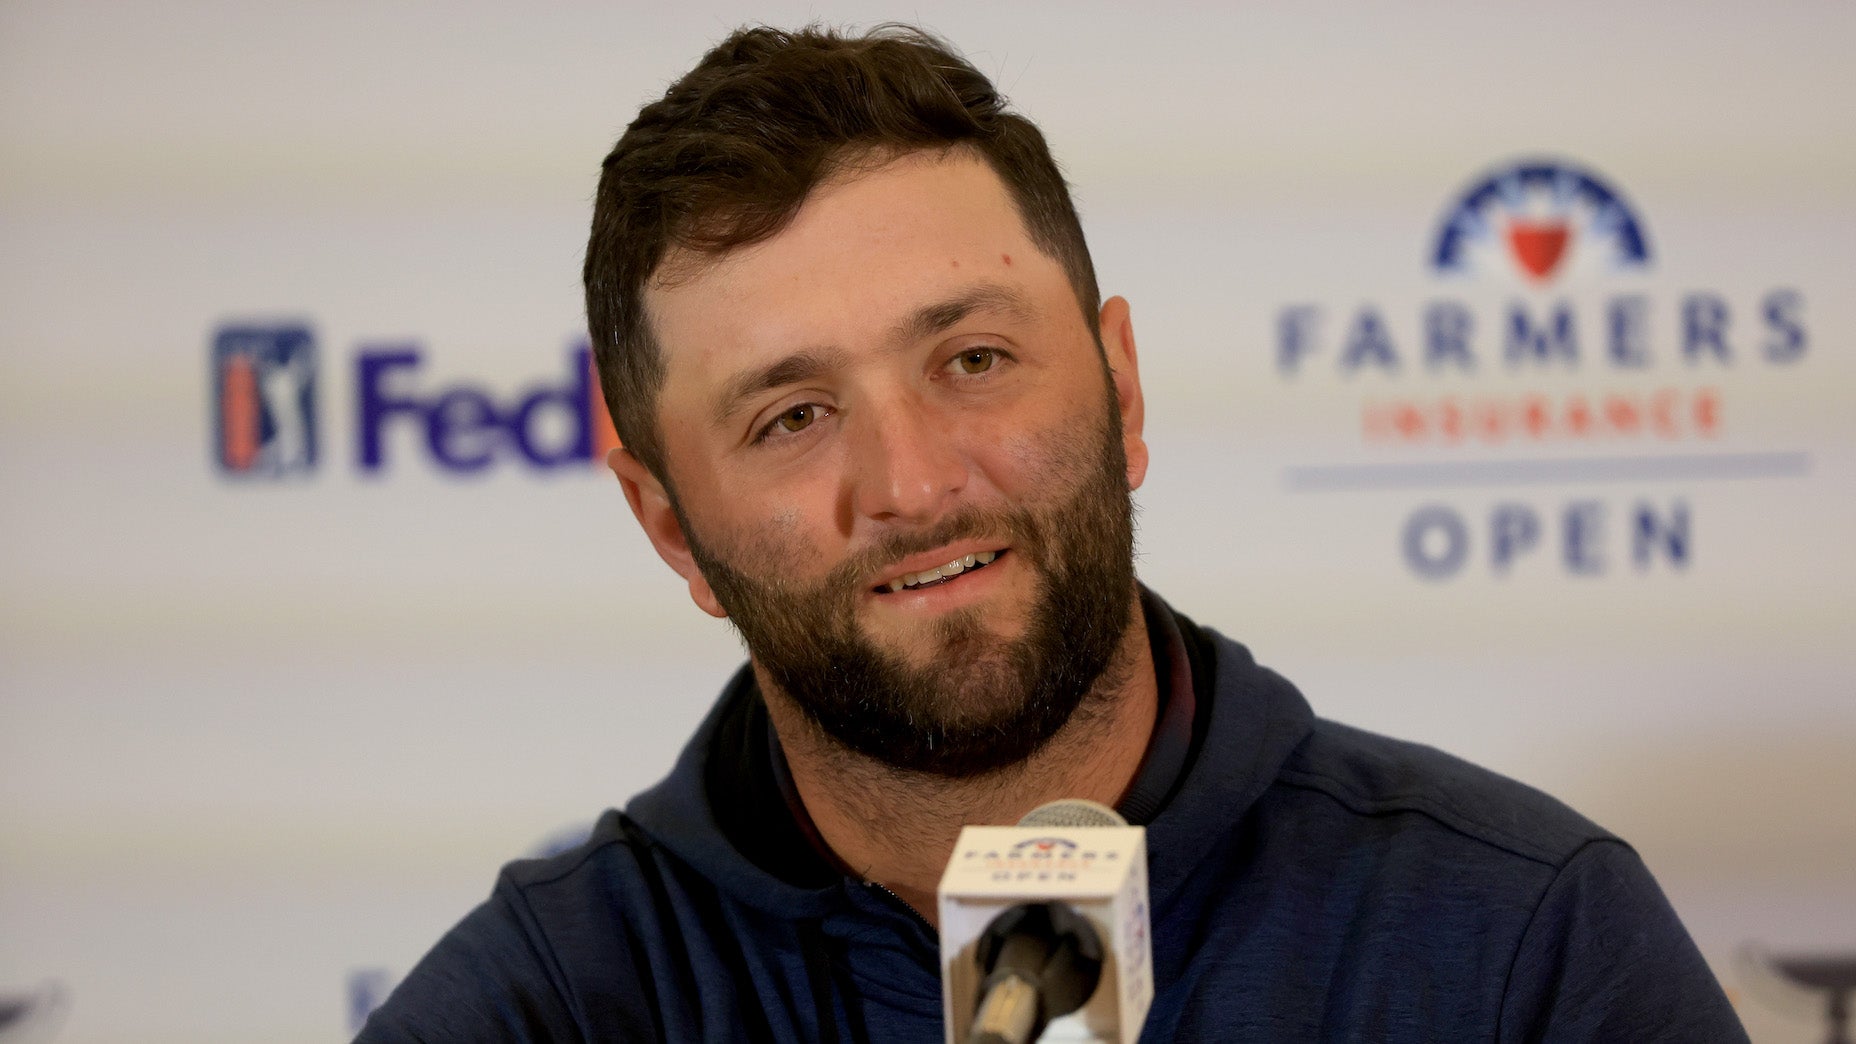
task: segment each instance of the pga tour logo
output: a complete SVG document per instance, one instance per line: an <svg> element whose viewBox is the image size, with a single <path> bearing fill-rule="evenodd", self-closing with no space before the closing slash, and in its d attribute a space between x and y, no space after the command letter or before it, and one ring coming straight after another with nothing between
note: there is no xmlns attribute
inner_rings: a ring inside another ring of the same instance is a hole
<svg viewBox="0 0 1856 1044"><path fill-rule="evenodd" d="M236 477L282 477L309 473L317 459L317 352L311 331L304 325L230 325L220 329L212 342L211 362L214 415L214 456L222 473Z"/></svg>
<svg viewBox="0 0 1856 1044"><path fill-rule="evenodd" d="M1439 274L1471 276L1507 273L1529 286L1542 287L1575 270L1605 275L1647 267L1651 257L1642 225L1626 201L1597 175L1570 164L1547 161L1523 161L1497 170L1468 187L1447 211L1431 253L1431 265Z"/></svg>

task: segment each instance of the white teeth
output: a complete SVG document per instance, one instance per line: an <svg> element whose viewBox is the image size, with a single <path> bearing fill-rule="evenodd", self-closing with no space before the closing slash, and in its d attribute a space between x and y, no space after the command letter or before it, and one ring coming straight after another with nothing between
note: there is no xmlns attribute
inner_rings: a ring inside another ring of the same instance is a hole
<svg viewBox="0 0 1856 1044"><path fill-rule="evenodd" d="M887 590L893 593L901 590L935 582L946 577L957 575L978 565L989 564L996 559L998 552L979 552L965 555L939 567L903 576L887 583Z"/></svg>

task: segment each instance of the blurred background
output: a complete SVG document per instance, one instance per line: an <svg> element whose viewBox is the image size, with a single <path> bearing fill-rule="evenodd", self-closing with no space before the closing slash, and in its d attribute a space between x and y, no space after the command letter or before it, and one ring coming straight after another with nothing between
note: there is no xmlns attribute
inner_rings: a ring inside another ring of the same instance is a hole
<svg viewBox="0 0 1856 1044"><path fill-rule="evenodd" d="M336 1041L490 887L499 864L549 845L661 777L742 652L656 559L596 456L605 434L587 396L579 265L599 161L635 112L738 23L915 21L947 35L1044 129L1072 181L1105 290L1131 299L1139 339L1154 465L1139 500L1142 578L1186 614L1239 640L1301 687L1320 715L1439 746L1549 791L1638 846L1761 1041L1822 1040L1822 1000L1784 990L1746 956L1856 952L1856 355L1856 79L1846 59L1856 17L1850 4L1179 5L43 3L5 0L0 23L0 1041Z"/></svg>

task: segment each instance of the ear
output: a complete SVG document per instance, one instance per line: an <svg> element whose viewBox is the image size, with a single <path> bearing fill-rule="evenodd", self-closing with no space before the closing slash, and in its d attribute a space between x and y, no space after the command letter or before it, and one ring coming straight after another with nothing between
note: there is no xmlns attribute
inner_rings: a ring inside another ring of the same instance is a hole
<svg viewBox="0 0 1856 1044"><path fill-rule="evenodd" d="M606 462L619 481L634 515L661 558L687 582L692 600L703 611L720 619L727 615L698 567L669 496L661 482L628 451L620 447L608 451Z"/></svg>
<svg viewBox="0 0 1856 1044"><path fill-rule="evenodd" d="M1142 485L1149 463L1148 450L1144 441L1144 401L1139 378L1137 353L1129 304L1124 298L1118 296L1109 298L1103 305L1100 316L1101 339L1117 397L1129 488L1137 489Z"/></svg>

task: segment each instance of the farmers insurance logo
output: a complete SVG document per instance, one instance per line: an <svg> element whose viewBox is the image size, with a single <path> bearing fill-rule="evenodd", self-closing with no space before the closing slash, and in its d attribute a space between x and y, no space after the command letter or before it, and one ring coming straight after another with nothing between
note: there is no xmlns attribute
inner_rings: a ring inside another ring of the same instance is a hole
<svg viewBox="0 0 1856 1044"><path fill-rule="evenodd" d="M1512 274L1538 287L1550 284L1566 270L1610 272L1648 267L1650 256L1643 229L1626 202L1596 176L1573 167L1548 163L1524 163L1502 170L1474 184L1446 215L1432 251L1432 268L1446 275Z"/></svg>
<svg viewBox="0 0 1856 1044"><path fill-rule="evenodd" d="M561 374L512 394L501 394L470 378L441 383L429 376L426 350L416 342L358 345L344 371L352 384L354 409L348 428L355 469L366 475L387 471L396 459L411 457L444 474L464 477L507 465L537 471L592 467L618 442L594 376L590 349L583 339L567 347ZM222 474L233 479L288 479L311 475L319 466L319 386L323 378L314 335L307 323L227 323L212 336L209 353L213 459Z"/></svg>
<svg viewBox="0 0 1856 1044"><path fill-rule="evenodd" d="M1796 371L1810 350L1806 303L1800 291L1783 285L1655 292L1649 274L1657 258L1642 214L1606 179L1573 163L1533 160L1508 164L1476 179L1447 205L1425 256L1442 292L1421 300L1286 304L1277 313L1274 338L1277 374L1287 388L1360 394L1357 416L1360 461L1310 463L1285 469L1291 491L1330 494L1396 491L1410 498L1388 542L1412 575L1427 581L1547 569L1575 576L1682 571L1706 551L1689 490L1699 483L1806 475L1810 456L1789 447L1757 446L1752 425L1736 426L1735 381L1754 371Z"/></svg>

